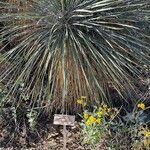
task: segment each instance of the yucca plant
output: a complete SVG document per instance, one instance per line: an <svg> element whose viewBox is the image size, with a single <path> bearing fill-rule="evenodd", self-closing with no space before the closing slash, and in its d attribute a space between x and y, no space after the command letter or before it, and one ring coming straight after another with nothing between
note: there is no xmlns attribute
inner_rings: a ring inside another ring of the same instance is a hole
<svg viewBox="0 0 150 150"><path fill-rule="evenodd" d="M87 96L87 101L91 99L99 103L99 100L107 99L106 93L109 88L113 88L120 94L127 88L134 89L134 80L137 80L140 76L143 65L150 66L150 44L146 42L150 35L145 35L141 30L139 23L148 23L150 15L149 9L150 4L150 0L31 0L3 1L1 0L0 7L2 12L0 15L0 21L4 26L0 31L0 43L4 43L1 52L3 55L3 60L0 62L6 61L11 64L5 71L1 73L1 81L7 79L11 87L9 94L15 96L14 103L20 104L24 97L27 98L32 106L51 108L55 106L55 109L69 109L74 112L77 108L76 99L81 96ZM20 87L23 89L21 94L18 95ZM11 44L11 48L6 50L4 49Z"/></svg>

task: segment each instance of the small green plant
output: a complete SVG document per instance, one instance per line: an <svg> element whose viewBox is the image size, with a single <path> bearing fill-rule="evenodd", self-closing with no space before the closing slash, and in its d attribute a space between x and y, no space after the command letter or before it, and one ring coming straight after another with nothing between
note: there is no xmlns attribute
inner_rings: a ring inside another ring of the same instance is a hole
<svg viewBox="0 0 150 150"><path fill-rule="evenodd" d="M131 116L129 120L128 118L128 122L130 122L130 130L132 141L132 149L135 150L141 150L145 149L149 150L150 148L150 130L148 126L147 127L147 122L144 121L144 118L146 118L146 114L144 112L145 109L147 109L144 103L139 103L135 108L133 112L131 113L133 114L129 116Z"/></svg>
<svg viewBox="0 0 150 150"><path fill-rule="evenodd" d="M144 110L147 109L144 103L140 103L136 105L132 112L128 113L123 117L119 117L119 113L121 109L119 110L112 108L108 107L107 105L103 103L98 107L94 106L93 112L86 109L87 107L85 100L85 97L82 96L77 102L83 107L83 114L81 115L83 119L80 125L81 125L82 132L83 138L83 143L88 145L91 147L97 147L97 145L104 141L105 141L105 147L110 150L123 150L127 149L136 150L149 150L150 146L150 130L147 125L146 122L143 121Z"/></svg>
<svg viewBox="0 0 150 150"><path fill-rule="evenodd" d="M136 130L136 127L133 132L134 133L132 137L132 149L135 150L142 150L144 149L149 150L150 148L150 130L147 126L143 127L145 126L139 126Z"/></svg>
<svg viewBox="0 0 150 150"><path fill-rule="evenodd" d="M107 134L108 136L110 122L112 121L115 116L115 111L113 110L105 104L103 104L98 107L94 106L94 110L92 111L87 110L86 107L86 102L85 102L83 97L81 97L77 102L83 106L84 110L82 117L83 119L80 125L81 125L83 137L83 143L89 145L93 147L94 146L99 143L106 138Z"/></svg>
<svg viewBox="0 0 150 150"><path fill-rule="evenodd" d="M111 126L110 133L111 133L109 139L110 139L108 143L110 149L121 150L127 149L138 150L144 150L142 149L149 150L150 148L150 130L147 125L147 122L144 122L145 115L144 110L147 109L144 103L140 103L136 105L132 112L128 113L127 113L125 117L123 117L123 120L120 119L111 123L110 128Z"/></svg>
<svg viewBox="0 0 150 150"><path fill-rule="evenodd" d="M35 130L35 127L37 123L37 112L33 110L28 110L27 115L27 117L30 129L33 131Z"/></svg>

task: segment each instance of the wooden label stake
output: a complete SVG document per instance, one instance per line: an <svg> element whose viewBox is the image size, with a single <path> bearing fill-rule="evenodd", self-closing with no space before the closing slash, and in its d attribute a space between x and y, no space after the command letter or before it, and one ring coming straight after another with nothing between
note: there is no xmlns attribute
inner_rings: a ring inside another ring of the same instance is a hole
<svg viewBox="0 0 150 150"><path fill-rule="evenodd" d="M63 125L63 150L66 150L67 140L67 132L66 125Z"/></svg>
<svg viewBox="0 0 150 150"><path fill-rule="evenodd" d="M75 116L67 115L55 114L54 117L54 124L57 125L63 125L63 150L66 150L67 144L67 131L66 127L67 125L72 126L74 126L75 118Z"/></svg>

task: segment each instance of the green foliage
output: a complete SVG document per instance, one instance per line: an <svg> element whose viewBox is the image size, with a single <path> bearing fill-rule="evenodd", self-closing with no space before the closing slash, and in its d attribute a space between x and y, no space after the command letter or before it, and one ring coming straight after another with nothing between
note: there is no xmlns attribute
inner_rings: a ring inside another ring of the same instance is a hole
<svg viewBox="0 0 150 150"><path fill-rule="evenodd" d="M24 83L24 95L29 97L32 103L31 106L37 105L41 107L48 106L57 106L57 109L67 106L73 112L72 104L76 107L75 102L73 100L81 95L86 95L89 99L94 96L96 100L100 97L106 98L106 92L108 87L110 86L117 90L120 95L125 88L134 88L134 79L139 77L141 73L140 71L144 64L150 65L150 45L142 39L149 38L149 35L145 35L141 30L139 22L144 24L149 22L149 12L150 0L39 0L19 0L15 3L11 2L0 2L3 13L0 14L0 23L4 24L4 28L0 29L0 43L5 43L1 50L3 53L3 61L9 61L11 65L6 69L8 70L1 75L1 81L8 77L9 77L8 83L14 83L9 93L15 97L17 96L17 101L15 98L15 103L23 97L17 95L20 82ZM12 44L11 48L6 51L3 49L11 43Z"/></svg>
<svg viewBox="0 0 150 150"><path fill-rule="evenodd" d="M93 149L101 145L109 150L123 150L127 149L136 150L149 150L150 146L150 129L148 126L148 122L143 122L143 116L147 115L143 112L149 107L146 107L144 103L138 103L140 104L134 106L136 107L134 109L131 113L127 113L125 117L119 117L120 110L118 110L115 108L110 108L106 105L105 104L100 106L99 108L95 107L94 111L90 111L85 109L84 110L82 117L83 119L81 125L81 129L83 137L83 143L90 147Z"/></svg>
<svg viewBox="0 0 150 150"><path fill-rule="evenodd" d="M96 144L102 142L105 136L106 136L106 132L104 126L105 125L101 125L95 126L96 125L90 126L85 126L85 124L81 124L81 127L83 127L82 130L83 128L82 132L83 140L81 139L83 143L84 144L85 144L91 147L96 147Z"/></svg>
<svg viewBox="0 0 150 150"><path fill-rule="evenodd" d="M121 119L114 120L110 125L110 131L111 131L109 136L108 145L110 149L120 150L128 149L137 150L141 150L146 149L144 150L149 150L150 146L150 129L148 126L148 122L144 122L144 119L146 115L144 112L149 107L146 107L144 103L140 103L137 105L135 105L134 109L132 112L125 114L127 115L123 117L123 120Z"/></svg>
<svg viewBox="0 0 150 150"><path fill-rule="evenodd" d="M108 136L109 132L109 129L110 125L114 118L117 113L117 112L108 107L108 106L104 104L99 107L98 109L96 106L92 112L84 108L84 110L82 118L83 118L82 123L79 125L81 125L83 140L82 138L83 144L86 144L93 148L97 146L97 144L101 143L102 142L106 140L104 139Z"/></svg>
<svg viewBox="0 0 150 150"><path fill-rule="evenodd" d="M27 112L27 116L30 129L34 131L36 129L37 119L36 121L37 117L37 112L32 110L30 110Z"/></svg>

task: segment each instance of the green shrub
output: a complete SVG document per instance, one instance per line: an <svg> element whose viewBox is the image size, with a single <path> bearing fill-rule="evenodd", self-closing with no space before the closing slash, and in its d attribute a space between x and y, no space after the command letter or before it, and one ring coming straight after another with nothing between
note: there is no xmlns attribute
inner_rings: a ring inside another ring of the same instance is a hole
<svg viewBox="0 0 150 150"><path fill-rule="evenodd" d="M82 122L80 123L82 136L81 141L89 147L93 149L104 148L104 149L113 150L123 150L127 149L136 150L149 150L150 146L150 127L148 126L148 122L144 122L144 119L146 115L144 112L149 107L146 107L144 103L140 103L136 105L135 106L132 112L129 113L128 112L126 116L122 117L119 116L120 111L115 108L111 108L109 107L105 104L103 104L98 107L94 106L94 107L93 111L91 111L84 105L83 110L84 110L81 116L82 118ZM83 102L82 104L80 103L83 107Z"/></svg>

